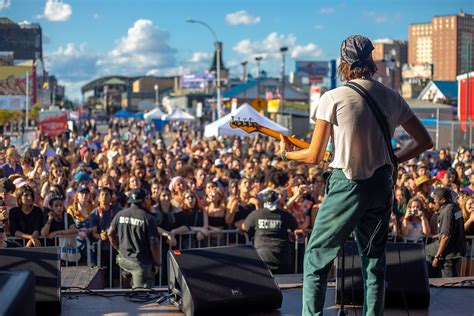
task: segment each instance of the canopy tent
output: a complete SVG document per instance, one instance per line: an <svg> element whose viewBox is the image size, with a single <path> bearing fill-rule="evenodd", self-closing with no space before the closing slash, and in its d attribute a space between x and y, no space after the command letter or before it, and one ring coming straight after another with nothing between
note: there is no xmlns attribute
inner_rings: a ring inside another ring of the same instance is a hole
<svg viewBox="0 0 474 316"><path fill-rule="evenodd" d="M237 128L231 128L229 125L233 115L237 119L243 119L248 120L249 118L253 121L258 123L263 126L277 131L281 133L288 134L288 129L284 127L264 116L255 110L252 106L246 103L239 107L232 113L228 114L220 119L209 124L205 127L204 136L207 137L215 137L228 135L229 136L250 136L255 134L249 134L242 130Z"/></svg>
<svg viewBox="0 0 474 316"><path fill-rule="evenodd" d="M115 117L122 118L143 118L143 113L133 113L126 111L128 110L122 109L121 110L116 113L115 112Z"/></svg>
<svg viewBox="0 0 474 316"><path fill-rule="evenodd" d="M161 131L166 124L167 122L163 117L167 115L158 108L156 108L151 111L144 114L144 118L149 121L151 121L154 123L155 127L156 130Z"/></svg>
<svg viewBox="0 0 474 316"><path fill-rule="evenodd" d="M196 118L192 115L180 109L176 109L173 113L162 117L162 120L175 121L194 121L195 119Z"/></svg>
<svg viewBox="0 0 474 316"><path fill-rule="evenodd" d="M152 110L151 111L144 114L144 118L148 120L152 120L159 119L161 120L164 115L165 117L165 113L164 113L158 108L156 108Z"/></svg>

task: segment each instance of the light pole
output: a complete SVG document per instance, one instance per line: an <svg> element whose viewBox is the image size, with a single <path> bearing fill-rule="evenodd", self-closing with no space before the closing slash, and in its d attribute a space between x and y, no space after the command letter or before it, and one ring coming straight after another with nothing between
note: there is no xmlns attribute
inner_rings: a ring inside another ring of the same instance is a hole
<svg viewBox="0 0 474 316"><path fill-rule="evenodd" d="M257 56L256 58L255 56L255 60L257 64L257 76L258 84L257 88L258 92L256 93L258 93L257 97L260 97L260 63L263 58L261 56Z"/></svg>
<svg viewBox="0 0 474 316"><path fill-rule="evenodd" d="M242 80L245 84L247 81L247 74L246 67L248 63L247 61L243 61L241 64L243 68L243 75Z"/></svg>
<svg viewBox="0 0 474 316"><path fill-rule="evenodd" d="M286 52L288 51L288 47L285 46L280 48L280 51L282 55L281 75L281 106L283 112L284 110L284 100L285 82L285 60Z"/></svg>
<svg viewBox="0 0 474 316"><path fill-rule="evenodd" d="M217 90L217 104L218 118L221 118L221 94L220 87L221 83L220 76L220 64L221 44L218 40L217 36L213 29L206 23L202 21L196 20L190 18L186 20L189 23L195 23L200 24L207 28L213 35L215 40L216 52L217 56L216 57L216 62L217 82L216 86Z"/></svg>
<svg viewBox="0 0 474 316"><path fill-rule="evenodd" d="M159 85L157 84L154 85L155 95L155 101L156 107L159 107Z"/></svg>
<svg viewBox="0 0 474 316"><path fill-rule="evenodd" d="M28 129L29 123L29 108L30 104L29 85L29 73L27 70L26 75L26 98L25 107L26 105L25 114L26 114L25 121L25 129Z"/></svg>

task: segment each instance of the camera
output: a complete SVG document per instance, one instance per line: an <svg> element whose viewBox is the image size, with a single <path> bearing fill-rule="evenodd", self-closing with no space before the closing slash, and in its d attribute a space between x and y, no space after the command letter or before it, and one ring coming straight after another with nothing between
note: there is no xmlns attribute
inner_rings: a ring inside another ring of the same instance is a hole
<svg viewBox="0 0 474 316"><path fill-rule="evenodd" d="M4 199L0 199L0 207L7 205L5 204L5 200Z"/></svg>

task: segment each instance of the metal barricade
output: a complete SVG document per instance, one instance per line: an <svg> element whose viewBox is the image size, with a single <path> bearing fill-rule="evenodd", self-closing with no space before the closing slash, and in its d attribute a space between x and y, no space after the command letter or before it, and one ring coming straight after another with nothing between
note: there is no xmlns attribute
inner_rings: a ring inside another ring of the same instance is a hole
<svg viewBox="0 0 474 316"><path fill-rule="evenodd" d="M249 236L245 233L235 229L233 230L208 230L208 236L203 240L197 240L196 236L198 232L192 231L176 234L178 244L174 247L170 246L170 250L179 250L223 246L227 246L239 244L250 244ZM119 287L122 288L122 272L120 268L113 260L114 252L113 247L109 247L108 258L103 258L102 253L102 248L104 243L101 239L93 242L90 248L92 249L96 248L97 254L97 266L102 269L104 260L107 260L109 268L108 275L108 284L109 288L113 288L113 273L115 269L119 269ZM163 237L160 235L159 244L160 255L163 253ZM159 286L162 286L163 270L159 269ZM244 243L239 242L241 236L243 236Z"/></svg>

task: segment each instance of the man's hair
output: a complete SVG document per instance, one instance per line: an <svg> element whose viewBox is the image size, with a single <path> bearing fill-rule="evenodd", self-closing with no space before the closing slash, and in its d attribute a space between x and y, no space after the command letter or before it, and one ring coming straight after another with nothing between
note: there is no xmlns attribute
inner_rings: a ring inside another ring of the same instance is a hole
<svg viewBox="0 0 474 316"><path fill-rule="evenodd" d="M338 67L338 72L339 78L343 81L347 81L360 78L369 78L373 76L377 71L377 67L375 63L371 58L363 63L363 65L354 67L353 66L351 70L351 65L343 61L342 60Z"/></svg>

